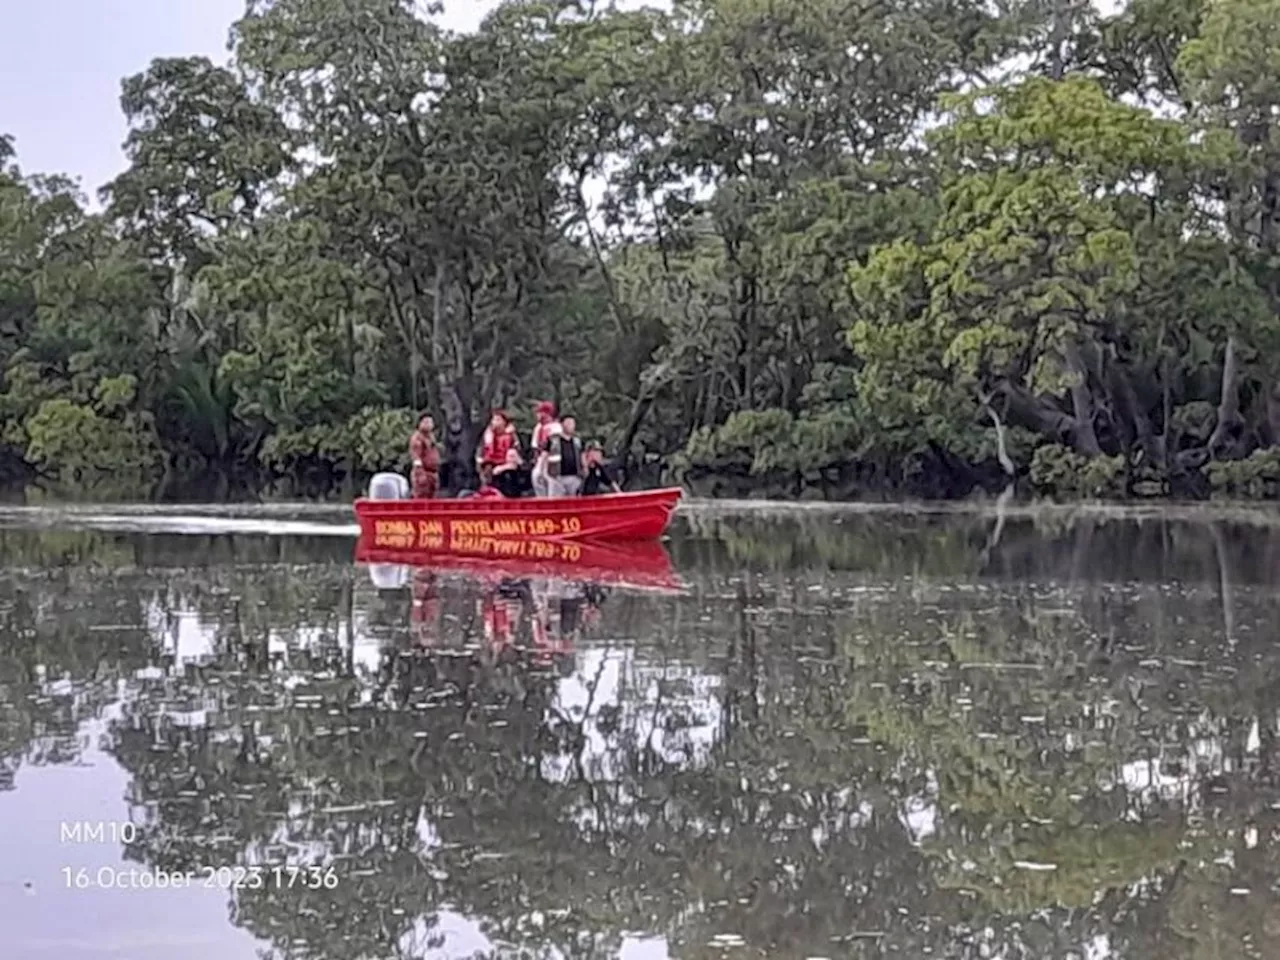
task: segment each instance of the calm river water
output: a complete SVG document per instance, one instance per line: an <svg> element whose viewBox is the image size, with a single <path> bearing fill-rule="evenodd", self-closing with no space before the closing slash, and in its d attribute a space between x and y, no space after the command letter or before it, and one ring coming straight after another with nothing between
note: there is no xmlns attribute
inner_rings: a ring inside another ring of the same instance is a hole
<svg viewBox="0 0 1280 960"><path fill-rule="evenodd" d="M0 953L5 960L200 960L527 957L557 958L848 957L1154 960L1280 958L1280 525L1188 515L983 515L712 509L682 515L668 547L677 584L664 589L449 572L371 571L352 562L354 542L335 515L76 517L0 510Z"/></svg>

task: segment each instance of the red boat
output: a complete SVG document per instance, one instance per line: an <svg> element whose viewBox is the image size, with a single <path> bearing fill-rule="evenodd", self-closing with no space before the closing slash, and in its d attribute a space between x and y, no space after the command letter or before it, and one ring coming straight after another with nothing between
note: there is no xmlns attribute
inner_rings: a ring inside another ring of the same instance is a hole
<svg viewBox="0 0 1280 960"><path fill-rule="evenodd" d="M377 549L458 552L470 554L492 553L498 545L535 541L545 542L625 540L655 540L663 534L682 495L680 487L648 491L560 498L464 499L356 499L354 506L362 537Z"/></svg>
<svg viewBox="0 0 1280 960"><path fill-rule="evenodd" d="M442 571L453 571L483 578L556 578L670 592L679 592L685 586L672 569L669 555L661 542L645 541L606 543L578 540L486 540L474 553L463 550L376 547L362 536L357 544L356 559L358 563L400 565Z"/></svg>

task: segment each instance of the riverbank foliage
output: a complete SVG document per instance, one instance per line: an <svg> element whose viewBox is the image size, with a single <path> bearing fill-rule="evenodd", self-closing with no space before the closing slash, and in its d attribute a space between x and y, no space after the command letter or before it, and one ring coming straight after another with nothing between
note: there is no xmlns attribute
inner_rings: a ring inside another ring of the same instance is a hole
<svg viewBox="0 0 1280 960"><path fill-rule="evenodd" d="M69 180L21 171L12 139L0 139L0 436L7 468L63 484L287 481L301 492L402 463L415 410L435 410L452 464L466 464L490 407L555 396L634 467L682 477L698 490L838 496L875 489L952 497L1017 476L1055 494L1274 494L1280 414L1280 0L1135 0L1108 17L1068 3L932 1L887 5L681 0L662 12L567 0L506 2L473 34L449 35L402 0L254 0L232 30L229 62L164 57L122 84L129 164L92 209Z"/></svg>

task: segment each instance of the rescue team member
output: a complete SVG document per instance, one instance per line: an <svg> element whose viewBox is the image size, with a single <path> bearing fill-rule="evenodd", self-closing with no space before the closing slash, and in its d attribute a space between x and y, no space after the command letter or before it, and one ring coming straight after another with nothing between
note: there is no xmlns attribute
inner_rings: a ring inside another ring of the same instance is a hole
<svg viewBox="0 0 1280 960"><path fill-rule="evenodd" d="M591 441L586 446L584 454L585 469L581 492L585 496L592 496L607 492L621 493L621 488L603 461L603 447L598 441Z"/></svg>
<svg viewBox="0 0 1280 960"><path fill-rule="evenodd" d="M507 465L509 460L508 454L512 451L519 453L519 442L515 427L504 410L498 409L493 411L489 425L483 434L481 446L477 458L477 467L488 463L495 471Z"/></svg>
<svg viewBox="0 0 1280 960"><path fill-rule="evenodd" d="M551 454L551 441L561 436L563 431L562 425L559 420L548 424L544 432L545 438L539 446L533 448L535 460L532 472L544 478L542 482L545 492L541 496L550 496L550 480L548 470L548 466Z"/></svg>
<svg viewBox="0 0 1280 960"><path fill-rule="evenodd" d="M428 415L423 415L410 439L411 481L411 496L416 499L429 499L435 497L439 484L440 457L434 433L434 420Z"/></svg>
<svg viewBox="0 0 1280 960"><path fill-rule="evenodd" d="M541 401L535 405L535 423L530 440L530 448L534 453L536 458L531 475L532 486L535 496L543 497L548 496L548 478L546 472L546 462L541 452L554 431L558 432L560 426L557 420L557 411L554 403L547 401Z"/></svg>
<svg viewBox="0 0 1280 960"><path fill-rule="evenodd" d="M506 463L494 469L494 485L500 490L504 497L514 498L523 496L529 488L529 480L522 468L523 461L518 450L512 449L507 452Z"/></svg>
<svg viewBox="0 0 1280 960"><path fill-rule="evenodd" d="M578 495L582 485L583 461L582 441L576 435L576 421L572 416L562 418L560 433L550 437L544 447L549 494L553 497L569 497Z"/></svg>

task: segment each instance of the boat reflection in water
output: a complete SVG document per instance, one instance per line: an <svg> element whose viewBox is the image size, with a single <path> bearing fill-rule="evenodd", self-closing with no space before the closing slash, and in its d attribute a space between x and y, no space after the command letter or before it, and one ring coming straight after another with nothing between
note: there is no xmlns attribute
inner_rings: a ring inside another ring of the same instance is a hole
<svg viewBox="0 0 1280 960"><path fill-rule="evenodd" d="M574 671L577 641L599 618L600 608L613 590L678 593L684 586L672 569L670 557L660 542L646 541L599 544L583 541L544 559L481 557L442 550L413 552L375 548L363 537L357 547L356 561L367 565L372 584L380 591L401 591L407 588L410 596L409 623L412 647L420 652L445 651L450 645L441 597L441 577L458 574L480 588L474 609L483 634L480 657L494 665L524 660L533 668L554 668L564 677Z"/></svg>

